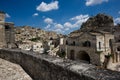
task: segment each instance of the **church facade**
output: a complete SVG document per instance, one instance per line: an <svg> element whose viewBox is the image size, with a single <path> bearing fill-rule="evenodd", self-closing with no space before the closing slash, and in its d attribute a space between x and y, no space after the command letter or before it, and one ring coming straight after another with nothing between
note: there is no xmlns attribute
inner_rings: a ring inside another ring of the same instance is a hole
<svg viewBox="0 0 120 80"><path fill-rule="evenodd" d="M78 60L83 61L88 63L93 64L97 66L102 66L102 67L114 70L119 70L120 72L120 33L119 29L120 31L120 26L116 27L107 27L94 29L78 30L73 32L68 35L68 37L62 38L61 37L60 51L65 51L66 53L66 58L73 60ZM86 23L88 23L87 21ZM89 22L89 19L88 20Z"/></svg>

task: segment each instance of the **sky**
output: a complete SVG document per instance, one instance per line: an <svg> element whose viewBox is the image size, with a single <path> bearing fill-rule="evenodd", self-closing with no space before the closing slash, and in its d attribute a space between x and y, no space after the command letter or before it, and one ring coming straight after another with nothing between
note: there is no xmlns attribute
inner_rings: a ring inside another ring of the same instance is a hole
<svg viewBox="0 0 120 80"><path fill-rule="evenodd" d="M6 14L6 22L14 22L15 26L22 26L26 25L43 29L49 31L54 31L58 33L67 34L68 34L72 31L79 29L82 23L86 21L89 17L97 15L99 13L104 13L112 16L115 24L120 23L120 0L0 0L0 10L4 11Z"/></svg>

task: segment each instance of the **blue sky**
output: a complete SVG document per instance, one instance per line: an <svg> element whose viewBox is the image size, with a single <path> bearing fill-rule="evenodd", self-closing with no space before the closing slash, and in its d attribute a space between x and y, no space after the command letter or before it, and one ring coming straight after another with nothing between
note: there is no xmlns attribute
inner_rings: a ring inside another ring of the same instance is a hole
<svg viewBox="0 0 120 80"><path fill-rule="evenodd" d="M51 31L55 31L59 33L67 34L72 31L80 28L80 25L84 22L91 16L93 16L99 13L105 13L109 15L113 16L115 23L120 23L120 0L1 0L0 3L0 10L6 12L6 21L10 22L14 22L15 24L15 26L20 26L27 25L35 27L38 27L42 29Z"/></svg>

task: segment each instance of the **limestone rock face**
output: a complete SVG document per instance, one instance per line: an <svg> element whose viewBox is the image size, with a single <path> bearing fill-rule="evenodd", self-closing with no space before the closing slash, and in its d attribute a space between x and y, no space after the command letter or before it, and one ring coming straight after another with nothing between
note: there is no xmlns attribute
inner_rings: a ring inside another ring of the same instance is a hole
<svg viewBox="0 0 120 80"><path fill-rule="evenodd" d="M89 18L86 22L82 24L80 29L83 31L85 31L88 30L86 31L97 30L110 31L111 31L111 30L114 26L113 18L111 16L104 14L97 14L97 15Z"/></svg>

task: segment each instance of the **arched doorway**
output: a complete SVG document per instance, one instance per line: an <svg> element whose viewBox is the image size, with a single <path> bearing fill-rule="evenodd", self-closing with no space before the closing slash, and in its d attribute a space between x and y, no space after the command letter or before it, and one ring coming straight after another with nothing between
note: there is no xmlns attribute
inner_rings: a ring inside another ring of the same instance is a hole
<svg viewBox="0 0 120 80"><path fill-rule="evenodd" d="M72 49L70 52L70 59L73 60L75 59L74 55L75 53L74 49L73 51Z"/></svg>
<svg viewBox="0 0 120 80"><path fill-rule="evenodd" d="M87 52L84 51L80 51L77 55L77 59L86 61L90 63L90 57Z"/></svg>

